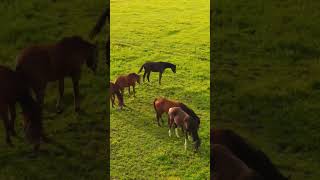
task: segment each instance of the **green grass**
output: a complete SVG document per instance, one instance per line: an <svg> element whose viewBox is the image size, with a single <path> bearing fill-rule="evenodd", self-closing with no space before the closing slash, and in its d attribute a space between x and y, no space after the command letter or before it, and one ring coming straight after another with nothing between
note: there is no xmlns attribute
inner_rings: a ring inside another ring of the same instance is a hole
<svg viewBox="0 0 320 180"><path fill-rule="evenodd" d="M225 0L212 3L212 13L213 62L212 74L213 82L213 94L212 101L214 110L213 115L214 122L212 126L222 128L231 128L265 151L284 174L291 174L294 180L306 179L311 180L317 180L320 176L318 169L320 165L320 138L319 134L320 124L319 102L320 98L319 87L320 68L319 57L319 18L320 14L318 10L320 6L319 2L289 0L283 1L237 1Z"/></svg>
<svg viewBox="0 0 320 180"><path fill-rule="evenodd" d="M195 1L185 1L179 0L175 1L145 0L116 0L110 2L111 12L111 71L110 75L112 82L119 75L138 71L142 64L146 61L167 61L177 64L177 73L173 74L169 68L163 75L162 86L158 86L158 73L151 73L151 83L143 83L136 88L136 97L128 96L129 91L125 90L125 102L128 107L120 111L116 109L111 109L110 123L111 127L111 179L117 179L121 178L134 179L209 179L210 172L209 168L210 150L209 152L210 101L209 32L209 1L205 0ZM157 126L152 102L157 96L162 96L178 100L185 103L193 109L201 117L201 126L199 132L202 143L199 154L193 153L190 142L187 152L184 151L184 138L169 137L166 122L162 128Z"/></svg>
<svg viewBox="0 0 320 180"><path fill-rule="evenodd" d="M98 38L98 43L101 50L100 61L100 65L96 76L85 67L83 68L82 79L80 82L80 93L82 96L81 108L85 111L78 116L74 111L72 86L71 85L71 80L66 80L65 85L64 112L58 116L55 112L55 105L57 97L57 88L55 83L51 83L46 91L44 119L44 128L46 132L55 142L54 144L43 144L41 147L42 150L37 158L31 158L32 146L26 143L21 125L21 118L19 113L16 122L17 132L21 138L12 138L15 147L9 147L5 144L4 137L4 129L1 122L0 133L0 179L100 179L107 179L106 139L106 84L105 80L108 72L105 70L104 61L104 44L105 34L102 33ZM0 60L1 64L14 68L16 64L15 59L21 49L31 44L38 43L56 42L64 36L77 35L87 38L87 35L102 12L106 2L102 0L93 1L89 0L81 0L59 1L53 3L49 0L30 0L26 1L9 1L0 3L0 9L1 13L0 20L1 24L0 37Z"/></svg>

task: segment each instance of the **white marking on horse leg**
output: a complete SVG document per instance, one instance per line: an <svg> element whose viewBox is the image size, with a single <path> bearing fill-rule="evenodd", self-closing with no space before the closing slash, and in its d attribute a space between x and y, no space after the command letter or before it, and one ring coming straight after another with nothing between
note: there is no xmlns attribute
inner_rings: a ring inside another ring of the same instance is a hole
<svg viewBox="0 0 320 180"><path fill-rule="evenodd" d="M168 132L169 136L170 138L171 136L171 130L170 128Z"/></svg>
<svg viewBox="0 0 320 180"><path fill-rule="evenodd" d="M185 149L186 151L187 149L187 139L185 139L185 145L184 143Z"/></svg>
<svg viewBox="0 0 320 180"><path fill-rule="evenodd" d="M178 138L180 138L178 131L178 128L175 128L175 133Z"/></svg>

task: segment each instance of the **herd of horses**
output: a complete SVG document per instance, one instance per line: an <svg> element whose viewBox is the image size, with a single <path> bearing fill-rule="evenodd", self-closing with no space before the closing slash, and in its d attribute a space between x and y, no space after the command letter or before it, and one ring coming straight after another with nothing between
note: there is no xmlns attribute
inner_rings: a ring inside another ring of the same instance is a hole
<svg viewBox="0 0 320 180"><path fill-rule="evenodd" d="M161 126L160 121L161 119L163 124L162 116L165 112L168 116L168 121L169 135L171 138L171 129L174 128L177 137L180 137L177 128L181 128L185 135L185 149L187 149L187 144L188 136L190 135L194 142L194 148L196 152L200 146L201 141L198 135L198 131L200 124L200 119L193 110L184 104L180 102L161 97L155 99L153 103L157 122L159 127ZM114 83L110 81L110 90L109 90L112 107L114 107L115 103L116 96L118 100L118 104L121 110L125 106L124 99L124 89L128 88L129 95L131 94L130 87L132 87L133 92L133 96L135 96L135 89L136 83L140 84L141 75L135 73L131 73L127 75L121 75L117 77ZM176 65L171 63L165 62L145 62L141 67L138 73L140 73L144 68L143 83L146 75L149 83L150 81L150 76L151 72L159 72L159 84L161 84L162 75L167 68L171 69L173 73L176 73Z"/></svg>
<svg viewBox="0 0 320 180"><path fill-rule="evenodd" d="M0 65L0 117L3 121L5 130L5 141L8 145L13 146L10 136L18 136L15 130L16 108L17 102L22 110L22 122L24 131L27 141L33 145L34 152L38 152L41 141L49 140L44 133L43 124L43 118L42 114L46 87L49 82L57 81L59 94L56 107L58 113L62 112L62 102L64 91L64 80L67 76L72 79L74 95L75 112L80 112L79 86L79 82L81 75L81 67L85 64L94 72L96 71L98 62L98 49L96 45L89 42L78 36L64 37L57 43L32 45L23 49L17 57L17 62L15 71L5 66ZM212 178L216 180L287 180L291 178L283 176L272 163L270 159L260 150L250 144L243 138L231 130L225 129L211 129L210 133L211 153L211 163L210 168L213 173ZM169 137L171 134L171 129L174 128L177 137L180 137L177 129L179 126L185 134L185 148L187 148L188 135L191 135L194 142L194 149L197 151L200 146L201 141L198 135L198 131L200 124L200 119L195 112L183 103L165 98L161 97L154 99L153 103L158 126L161 126L160 120L164 123L162 116L165 112L168 116ZM124 102L124 88L128 88L129 96L131 85L135 97L135 87L136 83L140 84L140 75L135 73L129 73L131 74L119 76L114 83L110 82L109 91L113 108L115 104L115 97L117 97L119 108L126 106ZM159 84L161 84L162 75L165 69L170 68L175 74L176 70L176 65L166 62L147 62L140 67L139 74L144 68L143 83L146 75L149 82L150 72L159 72ZM89 36L91 40L99 33L107 20L110 20L109 9L106 9L101 16ZM107 36L107 64L109 59L110 38Z"/></svg>
<svg viewBox="0 0 320 180"><path fill-rule="evenodd" d="M79 83L81 76L81 70L85 63L94 73L97 69L98 59L98 49L97 45L86 40L79 36L71 36L62 38L57 42L49 44L40 44L30 45L21 50L16 60L16 68L13 70L8 67L0 65L0 117L3 121L5 130L5 140L8 145L13 146L11 136L18 136L15 130L16 108L16 103L20 104L22 111L22 122L26 140L33 145L33 151L36 155L40 147L40 142L48 142L49 138L45 135L43 125L43 110L46 86L50 82L58 82L58 89L59 95L56 106L57 113L61 113L63 110L62 104L64 92L64 78L71 78L73 86L75 110L75 112L80 112L80 100ZM100 31L96 29L101 23L101 16L96 25L89 34L91 41Z"/></svg>

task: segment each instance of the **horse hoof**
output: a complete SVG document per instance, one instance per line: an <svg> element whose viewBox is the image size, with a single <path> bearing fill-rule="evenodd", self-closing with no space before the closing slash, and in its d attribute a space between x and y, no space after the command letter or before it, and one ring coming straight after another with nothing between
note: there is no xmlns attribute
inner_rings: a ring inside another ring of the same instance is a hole
<svg viewBox="0 0 320 180"><path fill-rule="evenodd" d="M57 114L60 114L64 111L62 109L58 108L56 111Z"/></svg>
<svg viewBox="0 0 320 180"><path fill-rule="evenodd" d="M75 107L75 112L78 113L80 113L80 108L78 106L76 109Z"/></svg>

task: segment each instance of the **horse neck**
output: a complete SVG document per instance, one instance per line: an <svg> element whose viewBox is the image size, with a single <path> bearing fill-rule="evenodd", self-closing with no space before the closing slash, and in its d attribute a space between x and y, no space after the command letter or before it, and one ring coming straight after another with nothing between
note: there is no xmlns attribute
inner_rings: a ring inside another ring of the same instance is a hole
<svg viewBox="0 0 320 180"><path fill-rule="evenodd" d="M174 65L170 63L165 62L164 64L164 68L168 68L173 69Z"/></svg>

